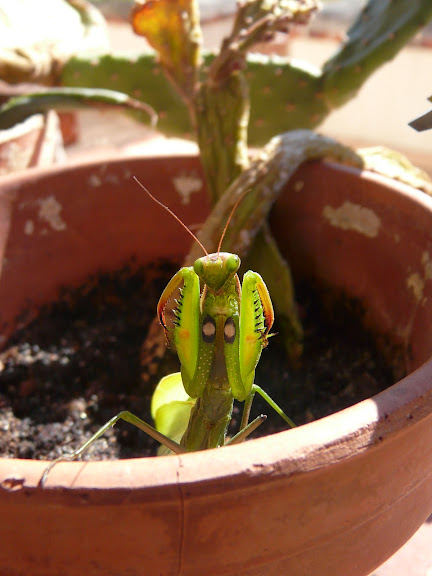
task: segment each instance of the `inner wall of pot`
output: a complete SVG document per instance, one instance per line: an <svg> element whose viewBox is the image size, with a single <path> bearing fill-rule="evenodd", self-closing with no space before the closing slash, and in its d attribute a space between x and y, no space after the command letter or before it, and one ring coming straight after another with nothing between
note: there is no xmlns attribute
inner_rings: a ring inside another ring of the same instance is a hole
<svg viewBox="0 0 432 576"><path fill-rule="evenodd" d="M56 300L64 286L78 286L95 274L119 269L133 258L138 265L160 258L174 258L180 263L190 248L191 239L173 220L171 216L150 200L134 180L134 175L172 209L195 231L209 213L202 168L196 155L175 157L115 159L106 162L35 171L21 177L3 180L0 196L0 254L4 254L0 282L0 315L1 347L15 329L31 320L41 305ZM352 170L322 163L310 163L297 172L281 195L271 215L271 225L282 251L291 264L296 278L311 277L342 290L364 303L366 322L383 334L389 334L404 351L407 370L415 369L430 357L432 344L432 217L431 200L425 195L391 181L362 176Z"/></svg>
<svg viewBox="0 0 432 576"><path fill-rule="evenodd" d="M432 355L432 203L428 196L401 184L369 174L361 174L348 168L328 164L324 173L322 163L312 163L297 172L278 201L271 215L271 225L279 245L290 263L296 280L306 277L316 280L326 286L331 286L359 300L363 306L365 323L377 333L386 336L394 343L399 354L404 356L403 361L408 372L418 368Z"/></svg>

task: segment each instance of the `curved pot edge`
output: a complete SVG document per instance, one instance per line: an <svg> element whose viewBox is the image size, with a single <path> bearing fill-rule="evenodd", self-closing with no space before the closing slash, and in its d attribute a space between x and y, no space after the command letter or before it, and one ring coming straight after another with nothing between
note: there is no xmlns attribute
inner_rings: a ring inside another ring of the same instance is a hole
<svg viewBox="0 0 432 576"><path fill-rule="evenodd" d="M88 488L101 489L106 487L105 480L109 476L111 487L121 489L139 488L146 489L156 485L171 486L178 483L177 471L181 465L183 480L197 482L236 476L246 475L249 479L254 476L303 473L317 469L325 463L338 462L352 453L354 447L359 454L374 445L377 441L386 442L399 433L409 419L411 427L429 415L432 410L415 412L415 399L421 397L432 406L432 361L428 361L420 368L378 395L337 413L293 430L285 431L273 436L252 440L244 444L198 454L107 462L75 462L61 463L51 471L47 486L51 488L58 487L74 490ZM36 488L46 465L44 461L0 459L0 487L7 491L14 491L23 488ZM132 153L103 158L103 161L91 158L66 165L46 168L33 168L18 176L10 175L0 178L0 187L10 190L31 180L54 173L72 170L82 166L100 166L119 162L139 160L139 155ZM378 180L388 184L398 192L412 197L432 211L432 199L407 185L370 172L326 162L329 168L361 174L362 178ZM174 155L182 158L197 155L189 153Z"/></svg>
<svg viewBox="0 0 432 576"><path fill-rule="evenodd" d="M235 477L243 478L248 484L253 480L260 482L270 475L274 479L283 476L308 473L353 457L353 450L357 456L377 445L392 441L407 425L414 426L432 413L432 360L402 380L375 396L329 416L294 429L249 441L242 444L187 455L132 459L104 462L81 461L60 463L51 471L46 488L59 488L75 491L85 489L134 489L147 490L156 486L171 487L178 485L180 470L182 483L195 483L224 480ZM8 459L0 459L0 488L10 492L25 488L36 488L47 465L47 461ZM415 401L422 398L422 410L418 409Z"/></svg>

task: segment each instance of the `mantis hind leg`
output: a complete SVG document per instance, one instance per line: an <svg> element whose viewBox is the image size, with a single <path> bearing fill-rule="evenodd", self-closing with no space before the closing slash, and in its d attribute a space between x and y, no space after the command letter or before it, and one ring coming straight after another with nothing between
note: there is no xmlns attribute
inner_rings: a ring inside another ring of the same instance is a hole
<svg viewBox="0 0 432 576"><path fill-rule="evenodd" d="M229 440L224 445L231 445L240 443L243 441L263 423L267 419L267 415L260 415L251 422L244 427L235 435Z"/></svg>
<svg viewBox="0 0 432 576"><path fill-rule="evenodd" d="M226 443L227 445L239 443L246 439L266 418L266 416L262 415L258 417L250 423L248 423L251 408L255 394L256 393L260 394L263 399L274 409L276 413L284 419L292 428L296 426L294 423L271 397L260 387L253 383L251 391L245 401L240 429L239 433L234 436Z"/></svg>
<svg viewBox="0 0 432 576"><path fill-rule="evenodd" d="M115 425L119 420L123 420L137 427L162 444L174 452L178 454L186 452L185 448L158 431L154 428L130 412L128 411L123 411L112 418L95 433L88 441L75 451L70 454L63 455L51 462L44 472L39 485L43 486L47 479L49 473L54 466L59 462L73 460L83 455L97 439L99 439L107 430Z"/></svg>
<svg viewBox="0 0 432 576"><path fill-rule="evenodd" d="M292 429L297 426L285 413L273 399L260 387L255 384L253 384L251 392L252 398L256 392L268 403L279 416L285 420ZM252 404L251 400L250 406Z"/></svg>

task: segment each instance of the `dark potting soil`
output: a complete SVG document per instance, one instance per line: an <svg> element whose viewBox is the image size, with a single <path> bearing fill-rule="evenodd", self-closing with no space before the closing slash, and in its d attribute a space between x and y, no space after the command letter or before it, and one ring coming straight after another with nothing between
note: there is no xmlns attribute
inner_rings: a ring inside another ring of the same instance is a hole
<svg viewBox="0 0 432 576"><path fill-rule="evenodd" d="M151 424L150 402L155 380L144 386L141 381L140 349L154 315L158 298L175 269L172 264L162 263L137 270L130 267L115 274L101 275L77 290L66 290L59 302L43 309L35 320L17 334L0 355L0 457L51 459L77 449L102 425L121 410L129 410ZM299 308L305 331L304 353L300 365L293 369L287 362L280 336L273 337L263 353L257 369L256 382L269 393L298 425L326 416L371 396L388 387L403 375L401 355L388 343L378 351L375 337L362 326L362 309L357 303L306 284L298 288ZM141 431L126 423L120 422L92 446L83 459L112 459L156 455L157 443ZM286 429L286 424L262 399L256 396L251 417L264 412L269 419L254 433L254 437ZM167 373L180 370L174 353L168 352ZM232 434L238 429L242 405L235 403Z"/></svg>

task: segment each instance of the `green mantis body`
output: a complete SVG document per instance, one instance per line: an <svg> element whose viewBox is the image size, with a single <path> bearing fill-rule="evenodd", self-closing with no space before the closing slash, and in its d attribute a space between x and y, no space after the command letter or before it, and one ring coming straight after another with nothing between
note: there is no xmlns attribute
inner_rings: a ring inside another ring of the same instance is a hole
<svg viewBox="0 0 432 576"><path fill-rule="evenodd" d="M178 388L178 395L170 406L158 400L158 390L154 395L152 409L157 428L176 440L188 451L195 451L224 445L228 426L230 422L234 399L246 402L240 434L231 439L230 443L241 440L265 419L261 416L247 428L247 422L254 392L266 393L254 385L255 369L267 340L274 318L273 309L267 287L259 274L250 271L245 274L242 287L237 274L240 263L239 257L229 253L216 253L204 256L195 262L193 267L181 269L171 280L162 295L158 305L158 315L169 342L174 342L181 364L181 373L169 377L173 389ZM182 286L175 313L174 327L171 332L167 327L164 312L167 301L180 285ZM172 419L164 417L167 410L171 411ZM189 398L181 400L184 391ZM189 415L185 431L183 425Z"/></svg>
<svg viewBox="0 0 432 576"><path fill-rule="evenodd" d="M169 343L174 343L181 365L181 372L162 378L153 395L151 409L156 427L154 428L129 412L120 412L108 422L76 452L53 461L43 474L42 483L46 480L49 471L58 461L73 459L84 453L95 440L120 419L130 422L163 444L161 454L170 451L177 453L196 451L241 442L266 419L261 415L248 425L249 414L254 395L258 391L290 426L295 426L277 404L259 387L254 384L255 370L263 348L267 346L269 334L274 319L273 308L266 285L258 273L250 271L245 273L242 286L237 275L241 259L235 254L220 252L221 239L218 252L197 259L192 267L181 268L170 281L162 294L157 307L157 313ZM226 442L227 429L231 419L234 399L245 402L240 432ZM180 294L175 301L173 327L167 326L166 309L173 295Z"/></svg>

